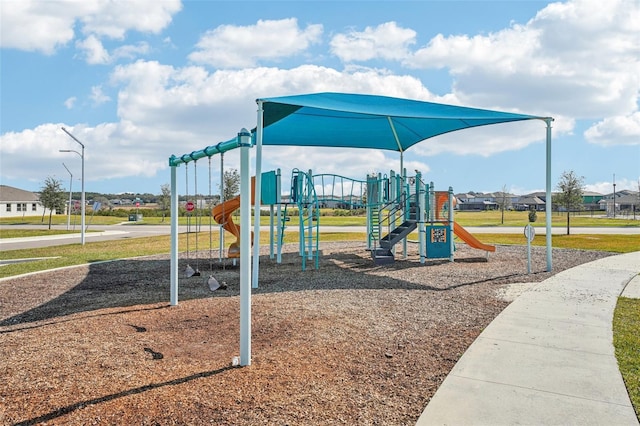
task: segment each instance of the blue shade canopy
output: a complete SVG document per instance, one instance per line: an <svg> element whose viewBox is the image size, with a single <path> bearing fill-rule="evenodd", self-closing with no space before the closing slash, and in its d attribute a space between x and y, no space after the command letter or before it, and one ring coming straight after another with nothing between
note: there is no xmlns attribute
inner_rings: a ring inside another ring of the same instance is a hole
<svg viewBox="0 0 640 426"><path fill-rule="evenodd" d="M493 124L545 118L536 116L502 112L373 95L334 93L309 94L259 99L263 104L263 145L322 146L352 148L372 148L403 152L415 144L432 137L462 129Z"/></svg>

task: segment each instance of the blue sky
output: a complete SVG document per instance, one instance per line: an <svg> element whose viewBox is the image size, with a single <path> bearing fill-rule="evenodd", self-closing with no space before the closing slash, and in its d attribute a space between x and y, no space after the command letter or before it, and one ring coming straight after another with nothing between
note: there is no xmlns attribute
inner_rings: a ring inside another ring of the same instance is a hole
<svg viewBox="0 0 640 426"><path fill-rule="evenodd" d="M561 173L570 170L583 177L587 190L610 193L614 174L618 189L638 190L640 175L640 0L551 2L543 1L182 1L174 0L117 2L3 0L0 4L0 90L0 183L37 192L48 175L57 178L68 189L70 169L78 190L81 164L79 156L58 151L80 147L59 128L64 127L85 144L85 190L107 193L138 192L160 193L160 186L169 182L168 158L204 148L234 136L242 127L255 127L257 98L328 91L375 94L553 117L552 177L555 185ZM520 195L545 188L544 122L526 122L461 131L424 141L404 154L408 171L418 169L439 188L453 187L456 192L509 190ZM289 147L264 147L263 170L281 168L285 177L295 168L364 179L367 173L397 171L400 157L395 152ZM198 192L208 193L208 163L198 163ZM219 157L212 158L212 192L217 192L220 170ZM224 166L238 168L239 152L226 153Z"/></svg>

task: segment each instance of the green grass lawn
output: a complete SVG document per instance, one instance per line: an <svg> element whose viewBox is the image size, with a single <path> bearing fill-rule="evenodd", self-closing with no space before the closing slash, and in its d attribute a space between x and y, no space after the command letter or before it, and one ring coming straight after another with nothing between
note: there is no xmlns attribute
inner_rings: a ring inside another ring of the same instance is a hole
<svg viewBox="0 0 640 426"><path fill-rule="evenodd" d="M42 230L38 229L12 229L9 227L5 227L0 230L0 238L15 238L36 237L50 235L58 235L75 233L79 233L81 231L74 231L58 230L54 229L50 230L46 229Z"/></svg>
<svg viewBox="0 0 640 426"><path fill-rule="evenodd" d="M640 250L640 237L637 235L629 235L580 234L576 235L553 235L552 242L553 247L558 248L567 248L600 251L605 251L617 253L626 253ZM477 234L476 237L484 243L493 244L526 245L526 241L523 234ZM537 235L533 240L532 245L537 246L546 246L546 237L543 235Z"/></svg>
<svg viewBox="0 0 640 426"><path fill-rule="evenodd" d="M616 357L626 386L637 416L640 418L640 299L633 299L621 297L618 301L614 314L613 324L614 344Z"/></svg>
<svg viewBox="0 0 640 426"><path fill-rule="evenodd" d="M528 212L505 211L503 224L500 211L469 212L455 212L455 221L464 226L469 227L473 226L492 227L504 226L509 227L524 227L528 222ZM615 219L595 216L590 213L571 214L570 227L640 227L640 220L634 220L630 218L619 218ZM92 217L88 214L85 220L87 224L104 225L111 225L126 222L133 226L156 225L170 225L170 217L143 217L142 221L129 222L127 217L102 216L98 215ZM320 224L330 226L366 226L366 216L333 216L333 211L329 209L323 209L324 215L320 217ZM48 217L43 221L41 216L19 218L0 218L0 224L5 229L7 225L23 224L48 226ZM179 217L178 221L180 225L201 223L208 226L210 215L188 217L183 216ZM552 227L566 227L566 214L558 213L552 213ZM64 226L67 222L67 217L63 215L52 216L52 224ZM545 212L538 212L538 219L534 226L545 226ZM289 216L288 226L297 226L299 222L299 215ZM266 216L261 216L261 225L268 225L270 218ZM80 217L72 217L72 223L79 227ZM234 216L235 221L239 220L239 216ZM212 225L217 226L214 221Z"/></svg>

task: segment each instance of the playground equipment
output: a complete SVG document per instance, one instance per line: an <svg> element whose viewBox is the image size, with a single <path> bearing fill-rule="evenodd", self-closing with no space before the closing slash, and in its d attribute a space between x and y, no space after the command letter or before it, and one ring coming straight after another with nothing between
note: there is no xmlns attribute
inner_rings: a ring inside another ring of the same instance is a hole
<svg viewBox="0 0 640 426"><path fill-rule="evenodd" d="M455 235L461 239L471 247L489 252L495 252L495 246L485 244L480 241L463 227L457 223L453 221L453 231ZM449 203L449 198L453 197L451 193L440 191L436 193L436 208L435 212L437 220L443 220L443 224L448 227L449 223L442 213L444 209L442 208ZM456 203L455 196L452 201L454 207Z"/></svg>
<svg viewBox="0 0 640 426"><path fill-rule="evenodd" d="M228 258L239 258L240 254L239 242L240 240L240 228L233 220L233 214L240 206L240 194L232 199L222 202L213 208L212 212L212 216L215 222L222 225L223 229L229 232L236 237L236 241L231 244L228 250ZM251 183L251 200L252 206L255 202L255 177L253 177ZM222 251L223 247L221 246L220 250Z"/></svg>
<svg viewBox="0 0 640 426"><path fill-rule="evenodd" d="M314 260L314 268L319 269L319 233L320 211L318 198L313 181L313 176L311 170L307 173L294 168L292 172L291 181L290 202L285 204L284 216L280 222L280 227L278 243L278 262L280 262L284 234L288 217L287 214L287 207L291 204L297 206L299 222L299 252L302 259L302 270L306 270L306 264L307 260Z"/></svg>
<svg viewBox="0 0 640 426"><path fill-rule="evenodd" d="M406 178L406 171L400 176L391 171L389 179L369 180L374 184L369 187L368 197L373 218L369 221L368 232L369 240L375 242L370 251L375 264L389 264L395 261L395 245L403 241L403 251L405 258L407 252L406 245L408 236L418 229L420 262L424 263L426 258L448 258L453 261L454 244L452 234L456 235L471 247L494 253L495 247L482 243L453 219L455 200L452 188L447 191L434 191L433 182L427 189L419 172L413 177ZM385 188L378 188L380 184L388 186ZM380 238L384 230L386 234Z"/></svg>
<svg viewBox="0 0 640 426"><path fill-rule="evenodd" d="M176 169L181 164L240 148L240 190L241 196L240 225L247 230L250 225L250 159L249 150L255 145L256 192L261 192L262 145L326 146L331 147L384 149L400 153L400 169L403 170L403 153L414 145L439 135L473 127L528 120L543 120L546 124L546 199L551 199L551 117L517 114L371 95L335 93L308 94L256 99L257 109L257 123L253 134L244 128L232 139L179 157L171 156L169 162L171 173L171 306L178 304L178 203ZM259 264L259 224L260 204L258 200L254 210L253 274L250 267L251 251L248 231L240 234L240 366L251 365L251 287L257 287ZM547 271L552 271L551 203L547 203L546 227ZM449 229L453 228L453 221L451 217ZM424 209L419 213L424 218Z"/></svg>
<svg viewBox="0 0 640 426"><path fill-rule="evenodd" d="M312 261L315 269L319 268L319 242L320 208L366 209L367 246L375 263L381 265L395 262L396 244L403 243L403 255L406 259L407 242L418 242L421 264L427 259L448 258L453 261L454 245L453 234L471 247L493 253L496 247L481 242L452 218L456 201L451 188L447 191L435 191L432 183L428 186L424 183L420 172L407 178L405 169L401 175L391 170L388 175L368 175L364 181L333 174L313 174L312 170L306 172L293 168L288 199L284 202L281 192L281 174L279 170L262 173L261 204L270 207L270 259L275 258L274 246L277 242L277 263L281 263L285 232L290 219L289 208L296 207L298 218L299 254L302 260L302 270L306 269L308 261ZM228 246L227 257L235 260L239 258L241 229L233 220L234 213L241 206L241 195L214 206L210 216L210 234L211 230L211 218L237 239ZM255 205L255 176L250 183L250 203ZM198 262L195 270L187 264L187 276L196 276L200 274ZM197 204L197 161L194 161L195 195ZM409 240L409 235L418 231L418 241ZM211 192L211 166L209 157L209 192ZM187 260L189 260L189 238L187 234ZM224 247L221 231L221 260ZM188 165L185 165L185 176L188 182ZM274 208L277 208L277 221L274 221ZM195 243L198 252L198 236L196 232ZM196 208L196 224L198 219Z"/></svg>

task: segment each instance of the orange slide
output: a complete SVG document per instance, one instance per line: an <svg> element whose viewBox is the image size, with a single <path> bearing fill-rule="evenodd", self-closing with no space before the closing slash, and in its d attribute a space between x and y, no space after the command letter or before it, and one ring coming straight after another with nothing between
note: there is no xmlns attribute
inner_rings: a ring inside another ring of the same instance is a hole
<svg viewBox="0 0 640 426"><path fill-rule="evenodd" d="M495 252L495 246L485 244L480 241L463 227L454 221L454 233L471 247L489 252ZM448 192L440 191L436 193L436 219L444 219L442 213L444 204L448 202L449 196ZM454 199L454 206L455 204L455 197Z"/></svg>
<svg viewBox="0 0 640 426"><path fill-rule="evenodd" d="M484 250L490 252L495 252L496 249L495 246L485 244L481 242L458 223L454 222L454 234L464 241L471 247L478 249Z"/></svg>
<svg viewBox="0 0 640 426"><path fill-rule="evenodd" d="M236 237L236 241L231 244L228 251L228 258L240 258L240 252L239 240L240 236L240 228L233 220L232 213L240 207L240 195L234 198L217 205L212 210L212 215L216 223L223 225L224 229ZM255 201L255 177L252 177L251 184L251 200L252 206ZM252 244L253 242L253 238L251 238Z"/></svg>

